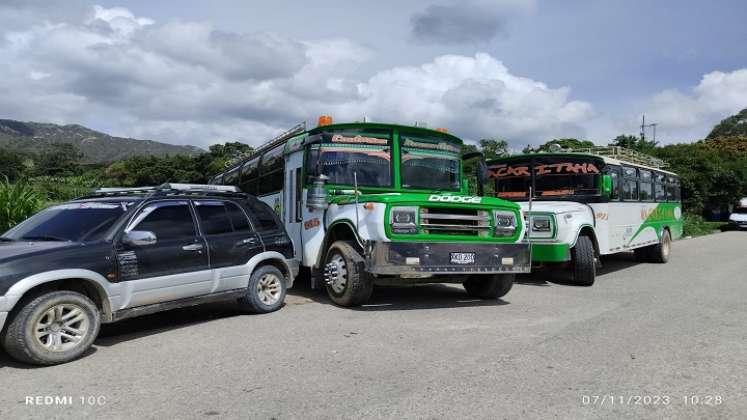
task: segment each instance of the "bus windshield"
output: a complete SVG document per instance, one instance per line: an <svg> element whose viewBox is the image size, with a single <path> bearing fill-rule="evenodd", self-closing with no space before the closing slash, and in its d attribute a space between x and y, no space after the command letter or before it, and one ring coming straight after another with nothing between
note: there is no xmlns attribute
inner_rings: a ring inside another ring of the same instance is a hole
<svg viewBox="0 0 747 420"><path fill-rule="evenodd" d="M456 191L460 189L460 175L461 145L440 138L434 137L412 136L403 133L400 137L401 151L401 184L403 188Z"/></svg>
<svg viewBox="0 0 747 420"><path fill-rule="evenodd" d="M604 163L598 159L568 156L539 156L537 157L512 160L491 165L490 176L495 179L496 195L501 198L517 200L524 200L528 198L530 187L533 187L533 197L541 199L545 199L594 196L599 194L599 178Z"/></svg>
<svg viewBox="0 0 747 420"><path fill-rule="evenodd" d="M313 145L309 150L308 157L308 173L311 177L319 172L329 177L328 183L339 185L354 185L357 177L357 185L365 187L392 187L391 152L389 133L378 133L335 132L321 143Z"/></svg>

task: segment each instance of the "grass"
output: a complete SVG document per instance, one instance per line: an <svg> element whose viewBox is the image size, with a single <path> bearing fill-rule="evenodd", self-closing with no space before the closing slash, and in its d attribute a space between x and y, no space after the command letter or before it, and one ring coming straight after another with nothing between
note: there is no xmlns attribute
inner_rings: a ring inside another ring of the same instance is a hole
<svg viewBox="0 0 747 420"><path fill-rule="evenodd" d="M32 215L39 210L41 203L41 198L38 192L27 183L18 183L12 184L6 179L0 182L0 232L4 232Z"/></svg>

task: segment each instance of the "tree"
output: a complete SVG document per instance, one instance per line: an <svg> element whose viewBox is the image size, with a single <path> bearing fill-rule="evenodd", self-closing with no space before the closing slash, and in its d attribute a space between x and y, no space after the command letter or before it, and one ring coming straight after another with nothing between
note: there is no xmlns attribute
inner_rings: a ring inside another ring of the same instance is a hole
<svg viewBox="0 0 747 420"><path fill-rule="evenodd" d="M82 171L80 164L83 155L78 148L74 145L66 143L56 143L50 145L48 150L47 150L36 158L37 163L36 168L37 175L58 176L68 176L79 175Z"/></svg>
<svg viewBox="0 0 747 420"><path fill-rule="evenodd" d="M557 138L549 141L541 145L536 148L532 148L529 144L524 150L523 149L524 153L541 152L545 152L550 151L550 146L553 144L557 144L563 149L578 149L591 148L597 146L592 141L586 140L581 140L573 138Z"/></svg>
<svg viewBox="0 0 747 420"><path fill-rule="evenodd" d="M25 170L24 157L18 153L10 150L0 149L0 181L7 179L7 180L12 182L22 177Z"/></svg>
<svg viewBox="0 0 747 420"><path fill-rule="evenodd" d="M631 135L620 135L613 139L610 143L611 146L617 146L622 147L644 153L648 154L652 154L657 147L658 146L658 142L652 140L650 141Z"/></svg>
<svg viewBox="0 0 747 420"><path fill-rule="evenodd" d="M709 140L721 137L738 136L747 136L747 107L738 113L723 120L713 128L713 129L709 134L706 139Z"/></svg>
<svg viewBox="0 0 747 420"><path fill-rule="evenodd" d="M484 156L485 156L486 160L495 159L499 157L507 156L509 153L508 147L508 143L506 140L486 139L481 139L479 142L479 147Z"/></svg>

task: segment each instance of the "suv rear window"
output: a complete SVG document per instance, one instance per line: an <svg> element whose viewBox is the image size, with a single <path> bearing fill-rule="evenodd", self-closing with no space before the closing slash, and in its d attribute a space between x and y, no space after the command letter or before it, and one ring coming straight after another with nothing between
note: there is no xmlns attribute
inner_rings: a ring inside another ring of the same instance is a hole
<svg viewBox="0 0 747 420"><path fill-rule="evenodd" d="M201 200L195 201L195 205L203 234L211 235L235 232L242 232L251 231L251 226L247 217L243 211L234 203L220 200Z"/></svg>
<svg viewBox="0 0 747 420"><path fill-rule="evenodd" d="M233 231L230 219L226 211L226 207L222 201L209 201L196 201L195 206L200 222L201 229L203 234L212 235L227 233L231 233Z"/></svg>

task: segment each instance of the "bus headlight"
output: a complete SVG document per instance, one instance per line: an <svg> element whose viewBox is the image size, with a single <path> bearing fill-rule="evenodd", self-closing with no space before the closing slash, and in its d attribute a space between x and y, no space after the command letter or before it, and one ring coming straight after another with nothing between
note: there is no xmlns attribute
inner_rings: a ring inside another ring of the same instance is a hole
<svg viewBox="0 0 747 420"><path fill-rule="evenodd" d="M515 233L516 227L516 222L515 213L508 211L500 211L496 210L493 212L494 226L494 236L511 236Z"/></svg>
<svg viewBox="0 0 747 420"><path fill-rule="evenodd" d="M536 238L551 238L553 235L553 216L549 215L530 215L531 237Z"/></svg>
<svg viewBox="0 0 747 420"><path fill-rule="evenodd" d="M390 224L392 233L404 234L410 234L417 233L417 217L418 207L393 207L390 213Z"/></svg>

